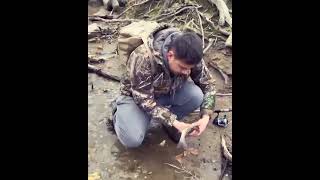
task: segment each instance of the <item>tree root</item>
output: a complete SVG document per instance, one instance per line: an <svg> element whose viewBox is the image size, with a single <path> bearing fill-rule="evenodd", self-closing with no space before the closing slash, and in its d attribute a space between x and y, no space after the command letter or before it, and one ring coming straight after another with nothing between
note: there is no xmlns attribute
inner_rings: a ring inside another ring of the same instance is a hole
<svg viewBox="0 0 320 180"><path fill-rule="evenodd" d="M219 74L220 73L224 80L224 84L227 84L228 82L228 76L216 65L212 62L208 62L209 65L215 69L218 70Z"/></svg>
<svg viewBox="0 0 320 180"><path fill-rule="evenodd" d="M222 134L221 136L221 145L224 157L229 161L232 162L232 153L231 155L227 148L225 139L224 138Z"/></svg>
<svg viewBox="0 0 320 180"><path fill-rule="evenodd" d="M94 17L90 16L92 17L88 17L88 20L95 21L102 21L108 23L124 22L129 22L140 21L137 19L109 19L111 20L107 19L106 19L98 17Z"/></svg>
<svg viewBox="0 0 320 180"><path fill-rule="evenodd" d="M231 28L232 26L232 19L230 15L229 10L225 2L223 1L225 0L208 0L208 1L216 6L219 12L219 24L220 26L224 26L225 22L227 22L227 25L228 23Z"/></svg>
<svg viewBox="0 0 320 180"><path fill-rule="evenodd" d="M225 43L226 47L232 47L232 32L227 39Z"/></svg>
<svg viewBox="0 0 320 180"><path fill-rule="evenodd" d="M138 6L146 3L150 1L151 0L145 0L147 1L143 1L143 2L132 5L125 10L116 17L115 19L117 19L127 12L127 11L136 6Z"/></svg>
<svg viewBox="0 0 320 180"><path fill-rule="evenodd" d="M201 17L200 17L198 9L195 7L194 8L198 16L199 20L199 22L201 30L202 36L202 41L203 45L202 43L203 50L205 46L204 41L204 33L202 23Z"/></svg>

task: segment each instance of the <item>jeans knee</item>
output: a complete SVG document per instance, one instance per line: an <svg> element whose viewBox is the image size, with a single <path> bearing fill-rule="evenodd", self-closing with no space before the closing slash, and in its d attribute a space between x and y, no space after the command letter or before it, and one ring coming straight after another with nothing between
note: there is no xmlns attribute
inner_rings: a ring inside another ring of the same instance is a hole
<svg viewBox="0 0 320 180"><path fill-rule="evenodd" d="M197 87L194 87L190 93L192 94L190 94L191 100L189 101L193 103L192 104L197 108L200 107L201 103L202 104L204 97L204 95L202 91L199 87L195 86Z"/></svg>
<svg viewBox="0 0 320 180"><path fill-rule="evenodd" d="M128 148L134 148L138 147L142 144L144 137L144 135L140 134L141 135L128 136L122 141L120 140L123 145Z"/></svg>

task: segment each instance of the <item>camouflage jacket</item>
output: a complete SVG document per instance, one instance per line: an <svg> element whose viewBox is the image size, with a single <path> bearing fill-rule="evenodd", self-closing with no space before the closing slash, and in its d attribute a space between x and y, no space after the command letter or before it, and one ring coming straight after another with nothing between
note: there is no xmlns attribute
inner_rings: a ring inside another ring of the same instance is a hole
<svg viewBox="0 0 320 180"><path fill-rule="evenodd" d="M152 57L149 56L145 46L143 45L136 48L131 54L127 62L127 69L121 81L120 90L122 95L132 96L136 104L154 119L159 120L166 125L172 126L173 121L178 117L167 108L156 103L156 98L164 94L174 94L176 89L182 86L183 82L187 80L189 76L180 76L171 77L168 67L165 63L162 55L163 50L170 42L169 38L173 39L175 35L179 33L178 29L173 28L169 28L159 31L148 39L148 45L153 55ZM199 64L192 69L190 76L193 82L201 88L204 94L204 99L200 108L201 115L208 114L211 118L215 104L215 81L211 76L203 60Z"/></svg>

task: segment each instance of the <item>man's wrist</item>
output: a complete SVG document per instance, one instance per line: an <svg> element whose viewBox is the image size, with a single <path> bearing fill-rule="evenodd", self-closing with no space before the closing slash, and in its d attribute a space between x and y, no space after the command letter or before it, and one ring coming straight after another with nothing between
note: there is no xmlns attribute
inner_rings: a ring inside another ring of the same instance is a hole
<svg viewBox="0 0 320 180"><path fill-rule="evenodd" d="M211 120L210 119L210 116L207 114L203 114L202 116L202 120L203 119L207 121Z"/></svg>

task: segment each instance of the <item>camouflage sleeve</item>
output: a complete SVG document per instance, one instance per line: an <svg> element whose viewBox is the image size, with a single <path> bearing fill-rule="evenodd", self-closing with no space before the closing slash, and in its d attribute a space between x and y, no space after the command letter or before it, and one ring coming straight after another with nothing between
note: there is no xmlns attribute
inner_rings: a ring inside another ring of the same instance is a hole
<svg viewBox="0 0 320 180"><path fill-rule="evenodd" d="M128 63L128 69L130 73L131 87L132 95L135 103L154 119L159 121L166 125L172 126L173 121L178 117L169 110L169 109L157 104L154 98L154 89L152 83L153 82L152 77L151 63L147 56L145 56L141 53L138 54L137 52L133 51L130 56Z"/></svg>
<svg viewBox="0 0 320 180"><path fill-rule="evenodd" d="M204 94L204 99L202 104L200 108L201 110L201 115L207 115L212 116L215 105L216 94L215 85L215 81L211 75L205 64L204 60L202 60L198 65L193 68L190 75L192 79L195 83L197 85L200 87Z"/></svg>

